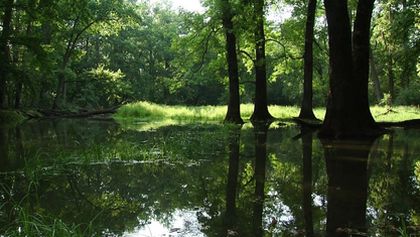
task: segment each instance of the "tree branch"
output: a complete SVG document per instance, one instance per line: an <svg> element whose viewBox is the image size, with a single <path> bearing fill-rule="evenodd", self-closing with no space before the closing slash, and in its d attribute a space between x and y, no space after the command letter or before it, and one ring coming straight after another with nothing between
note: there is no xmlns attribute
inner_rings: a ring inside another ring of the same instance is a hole
<svg viewBox="0 0 420 237"><path fill-rule="evenodd" d="M253 63L254 64L255 64L255 60L253 58L249 53L243 50L239 50L239 52L243 54L249 58Z"/></svg>
<svg viewBox="0 0 420 237"><path fill-rule="evenodd" d="M203 53L201 57L201 60L199 66L193 73L196 73L201 70L204 64L205 58L205 57L207 54L209 46L210 38L211 40L212 35L217 33L221 28L217 28L217 29L212 28L212 29L207 36L202 42L205 41L205 47ZM202 45L202 43L199 44Z"/></svg>
<svg viewBox="0 0 420 237"><path fill-rule="evenodd" d="M299 57L296 57L288 53L287 53L285 45L280 41L276 39L275 39L270 38L265 40L266 44L268 42L274 42L280 45L283 49L283 54L284 52L285 57L287 57L293 60L302 60L304 58L303 55Z"/></svg>
<svg viewBox="0 0 420 237"><path fill-rule="evenodd" d="M238 84L248 84L246 83L250 84L254 84L255 86L255 81L247 80L248 81L243 81Z"/></svg>

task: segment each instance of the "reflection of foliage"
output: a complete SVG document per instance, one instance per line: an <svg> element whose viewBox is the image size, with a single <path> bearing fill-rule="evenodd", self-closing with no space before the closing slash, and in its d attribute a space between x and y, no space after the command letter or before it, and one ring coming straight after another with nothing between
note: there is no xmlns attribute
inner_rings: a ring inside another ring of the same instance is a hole
<svg viewBox="0 0 420 237"><path fill-rule="evenodd" d="M230 135L231 128L223 125L205 124L182 126L170 126L148 131L124 130L114 123L79 120L45 121L24 124L17 130L2 129L0 134L13 144L1 149L8 159L2 159L0 182L6 189L0 190L0 227L0 235L7 230L17 230L24 218L11 210L21 210L29 216L38 217L39 225L50 226L56 222L58 229L66 227L75 233L86 231L95 234L120 235L146 225L153 219L168 226L173 222L173 213L182 210L194 210L206 236L220 236L225 232L226 193ZM416 149L419 145L417 132L400 131L380 139L371 154L368 209L371 234L386 234L393 230L383 228L393 226L399 228L403 220L409 233L413 227L419 225L420 163ZM303 173L301 141L292 139L299 131L293 127L269 129L266 146L267 156L263 221L264 229L274 234L295 235L303 232L305 226L302 205L302 185ZM253 128L241 130L236 209L236 231L243 236L252 236L253 206L255 202L255 135ZM314 139L312 157L312 191L313 203L312 212L315 233L323 233L325 223L327 181L323 151L319 142ZM393 149L391 158L388 146L392 140Z"/></svg>
<svg viewBox="0 0 420 237"><path fill-rule="evenodd" d="M415 179L415 166L419 159L415 149L410 147L418 147L418 135L414 132L406 132L398 131L394 134L390 135L379 141L378 149L373 158L371 179L369 188L370 192L368 203L371 221L374 228L370 228L372 233L378 233L381 235L397 234L395 232L404 222L408 231L416 225L418 229L418 215L420 208L420 188Z"/></svg>

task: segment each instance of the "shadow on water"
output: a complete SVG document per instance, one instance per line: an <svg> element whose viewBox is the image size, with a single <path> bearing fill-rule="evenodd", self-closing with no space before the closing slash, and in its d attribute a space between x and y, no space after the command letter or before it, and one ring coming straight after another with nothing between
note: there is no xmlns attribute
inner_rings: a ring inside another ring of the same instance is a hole
<svg viewBox="0 0 420 237"><path fill-rule="evenodd" d="M317 140L313 131L294 127L269 127L263 124L254 124L253 128L210 125L160 127L154 130L142 131L120 128L118 124L79 120L63 121L42 121L13 128L0 128L0 228L0 235L20 236L19 230L35 231L28 235L37 235L36 229L55 228L53 223L62 223L65 229L77 228L81 236L88 234L95 236L195 236L259 237L270 236L395 236L401 233L416 233L420 215L420 172L420 133L400 130L374 141L354 142ZM43 226L24 226L27 221ZM48 231L39 235L48 236ZM296 139L296 133L302 134Z"/></svg>

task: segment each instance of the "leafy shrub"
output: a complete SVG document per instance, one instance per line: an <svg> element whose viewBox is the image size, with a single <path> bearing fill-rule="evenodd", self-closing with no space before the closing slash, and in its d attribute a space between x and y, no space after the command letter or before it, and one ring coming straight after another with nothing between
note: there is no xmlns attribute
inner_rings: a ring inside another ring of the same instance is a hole
<svg viewBox="0 0 420 237"><path fill-rule="evenodd" d="M89 107L108 106L122 103L130 97L131 93L131 89L129 84L125 79L124 81L125 76L120 70L116 71L112 71L105 68L102 64L96 68L86 71L82 75L81 82L83 84L79 86L80 90L76 92L77 96L76 104L83 106Z"/></svg>
<svg viewBox="0 0 420 237"><path fill-rule="evenodd" d="M415 81L414 83L413 83L409 86L401 90L395 101L397 104L404 105L412 105L419 106L420 104L420 82Z"/></svg>

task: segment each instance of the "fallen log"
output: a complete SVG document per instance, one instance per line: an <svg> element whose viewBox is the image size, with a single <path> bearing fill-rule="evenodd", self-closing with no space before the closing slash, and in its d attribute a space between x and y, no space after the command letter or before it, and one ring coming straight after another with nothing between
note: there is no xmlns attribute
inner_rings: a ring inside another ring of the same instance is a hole
<svg viewBox="0 0 420 237"><path fill-rule="evenodd" d="M408 120L396 122L378 122L379 125L383 127L400 127L408 129L412 129L412 128L416 129L420 129L420 119L410 119L412 120Z"/></svg>
<svg viewBox="0 0 420 237"><path fill-rule="evenodd" d="M399 127L407 129L420 129L420 119L410 119L412 120L408 120L396 122L377 122L380 126L384 128ZM314 120L310 120L297 118L293 118L293 121L302 126L308 127L313 129L317 129L321 128L322 124L322 121Z"/></svg>
<svg viewBox="0 0 420 237"><path fill-rule="evenodd" d="M121 106L120 105L109 108L91 111L82 111L74 112L70 111L50 110L42 110L38 111L43 115L44 118L81 118L90 117L98 115L104 115L116 113L117 109Z"/></svg>

